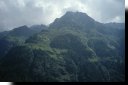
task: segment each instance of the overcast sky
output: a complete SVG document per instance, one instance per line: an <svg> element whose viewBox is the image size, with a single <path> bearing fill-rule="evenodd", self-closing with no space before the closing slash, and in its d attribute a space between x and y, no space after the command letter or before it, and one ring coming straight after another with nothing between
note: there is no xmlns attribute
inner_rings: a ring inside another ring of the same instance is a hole
<svg viewBox="0 0 128 85"><path fill-rule="evenodd" d="M58 18L62 16L65 12L70 11L78 11L86 13L90 16L96 20L100 22L106 23L107 22L124 22L125 16L125 0L0 0L0 30L12 29L13 28L24 25L28 25L28 26L36 24L43 24L47 25L54 21L55 18Z"/></svg>
<svg viewBox="0 0 128 85"><path fill-rule="evenodd" d="M127 10L128 8L128 0L125 0L125 6Z"/></svg>

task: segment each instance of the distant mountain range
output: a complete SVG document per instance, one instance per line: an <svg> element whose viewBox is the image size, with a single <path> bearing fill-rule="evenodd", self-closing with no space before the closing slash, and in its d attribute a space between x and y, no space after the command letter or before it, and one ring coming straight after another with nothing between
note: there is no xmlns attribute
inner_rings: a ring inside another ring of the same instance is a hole
<svg viewBox="0 0 128 85"><path fill-rule="evenodd" d="M121 82L125 81L125 23L108 23L106 24L97 22L86 14L79 12L68 12L60 18L58 18L52 23L47 27L44 25L35 25L31 27L23 26L14 29L10 31L1 32L0 35L0 81L7 81L30 82Z"/></svg>

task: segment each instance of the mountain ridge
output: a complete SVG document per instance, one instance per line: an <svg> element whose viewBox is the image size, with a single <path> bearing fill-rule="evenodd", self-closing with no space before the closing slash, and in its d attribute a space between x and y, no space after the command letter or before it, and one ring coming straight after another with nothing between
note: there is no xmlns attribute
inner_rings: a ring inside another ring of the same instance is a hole
<svg viewBox="0 0 128 85"><path fill-rule="evenodd" d="M67 14L63 16L56 21L51 24L47 29L48 30L41 30L39 33L35 34L24 40L24 43L20 44L17 45L13 47L7 52L5 56L0 59L0 72L1 78L0 76L0 81L14 81L45 82L50 82L54 81L59 82L114 82L121 81L121 82L125 81L125 67L124 62L125 58L124 53L125 55L124 48L125 44L124 43L124 29L116 29L110 26L107 26L94 20L84 13L78 12L67 12Z"/></svg>

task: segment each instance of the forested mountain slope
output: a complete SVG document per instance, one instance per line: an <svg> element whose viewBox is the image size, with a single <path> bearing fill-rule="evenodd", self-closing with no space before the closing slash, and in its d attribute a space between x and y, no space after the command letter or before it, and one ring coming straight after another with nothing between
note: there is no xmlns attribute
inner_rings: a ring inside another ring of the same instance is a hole
<svg viewBox="0 0 128 85"><path fill-rule="evenodd" d="M100 23L96 21L87 15L87 14L79 12L68 12L60 18L56 19L48 28L32 36L29 36L23 43L11 48L7 54L0 60L0 81L19 81L42 82L50 82L54 81L61 82L73 82L71 81L78 82L110 82L125 81L125 42L124 44L125 38L125 31L124 26L120 26L120 28L116 29L116 26Z"/></svg>

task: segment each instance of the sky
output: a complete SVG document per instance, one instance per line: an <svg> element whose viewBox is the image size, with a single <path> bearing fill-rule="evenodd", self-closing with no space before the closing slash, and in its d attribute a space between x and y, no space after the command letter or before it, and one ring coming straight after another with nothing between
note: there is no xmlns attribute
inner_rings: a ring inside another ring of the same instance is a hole
<svg viewBox="0 0 128 85"><path fill-rule="evenodd" d="M125 6L127 10L128 8L128 0L125 0Z"/></svg>
<svg viewBox="0 0 128 85"><path fill-rule="evenodd" d="M3 30L13 29L13 28L24 25L31 26L31 25L42 24L48 25L54 21L55 19L60 17L63 15L68 11L76 11L83 12L87 14L91 17L97 21L104 23L113 22L125 22L125 0L0 0L0 31Z"/></svg>

